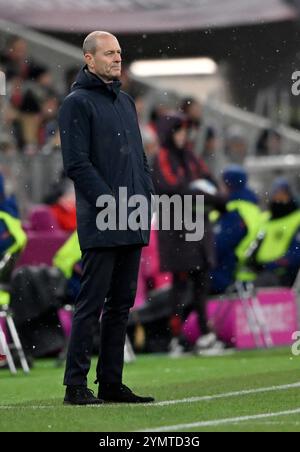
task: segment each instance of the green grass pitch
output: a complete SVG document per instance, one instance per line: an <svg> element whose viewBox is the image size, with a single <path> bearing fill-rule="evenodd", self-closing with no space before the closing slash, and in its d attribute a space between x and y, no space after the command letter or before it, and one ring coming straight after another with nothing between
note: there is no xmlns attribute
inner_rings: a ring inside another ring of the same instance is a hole
<svg viewBox="0 0 300 452"><path fill-rule="evenodd" d="M62 384L63 368L55 368L54 361L50 360L37 361L30 375L24 375L20 370L17 376L11 376L7 370L0 370L0 431L43 431L101 432L152 431L193 432L216 431L300 431L300 357L294 357L289 349L276 349L272 350L238 352L229 356L209 358L202 358L191 356L178 359L171 359L165 356L139 356L135 363L126 365L123 382L142 395L153 395L159 403L146 406L138 406L104 405L96 407L71 407L62 405L64 390ZM95 361L90 376L90 388L96 389L93 383Z"/></svg>

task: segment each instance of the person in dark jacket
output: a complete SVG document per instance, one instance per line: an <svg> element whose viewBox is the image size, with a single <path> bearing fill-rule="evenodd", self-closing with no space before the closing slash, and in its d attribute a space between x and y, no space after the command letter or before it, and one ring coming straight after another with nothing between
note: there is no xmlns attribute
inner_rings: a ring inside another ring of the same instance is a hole
<svg viewBox="0 0 300 452"><path fill-rule="evenodd" d="M196 345L196 352L202 353L203 349L220 346L216 336L209 328L206 312L206 301L209 288L209 270L213 267L215 260L213 238L206 211L204 221L204 238L199 241L186 242L184 231L178 231L173 228L169 231L159 230L159 242L161 271L173 273L173 286L170 297L174 308L174 314L171 320L171 329L174 336L170 345L170 351L173 356L179 356L184 350L184 344L180 334L183 322L191 310L196 310L202 335ZM223 198L218 194L215 186L211 194L200 189L192 188L193 181L210 180L210 176L206 168L193 152L187 148L188 132L188 123L184 116L175 115L164 118L164 123L161 128L164 132L164 142L154 165L154 182L157 193L171 195L205 195L205 204L210 205L222 210L224 206ZM193 292L192 303L187 307L184 302L189 282L193 284Z"/></svg>
<svg viewBox="0 0 300 452"><path fill-rule="evenodd" d="M98 214L103 212L103 204L99 205L99 196L109 195L116 205L114 213L118 212L123 199L118 195L120 187L127 188L128 198L134 195L142 195L149 201L148 217L151 218L151 195L154 191L150 172L144 152L134 102L129 96L120 90L121 62L121 50L118 40L111 33L97 31L88 35L82 45L86 65L81 69L72 88L72 92L66 97L60 111L59 122L65 173L74 181L76 196L78 234L82 255L83 269L80 292L77 298L71 338L68 352L64 382L66 389L65 404L100 404L103 400L108 401L131 403L142 403L154 401L152 397L139 397L123 384L122 375L124 356L124 347L129 310L134 305L141 251L142 247L149 244L150 228L144 228L122 230L118 223L117 228L99 228ZM99 385L98 398L94 397L92 393L87 387L87 375L90 368L93 332L92 325L99 318L101 311L101 342L96 381Z"/></svg>

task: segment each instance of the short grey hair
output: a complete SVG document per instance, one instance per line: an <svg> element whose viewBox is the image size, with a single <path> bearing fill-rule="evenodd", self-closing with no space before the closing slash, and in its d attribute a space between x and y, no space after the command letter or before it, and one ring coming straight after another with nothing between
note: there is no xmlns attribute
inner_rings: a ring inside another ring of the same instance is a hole
<svg viewBox="0 0 300 452"><path fill-rule="evenodd" d="M93 55L96 53L97 49L97 39L109 36L111 36L115 37L115 36L108 32L102 31L94 31L89 34L84 40L83 45L83 54L90 53Z"/></svg>

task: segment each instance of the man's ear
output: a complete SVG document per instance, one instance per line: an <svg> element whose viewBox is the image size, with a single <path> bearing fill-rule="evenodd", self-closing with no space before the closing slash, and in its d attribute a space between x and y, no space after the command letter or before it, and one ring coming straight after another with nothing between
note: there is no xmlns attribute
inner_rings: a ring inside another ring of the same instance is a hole
<svg viewBox="0 0 300 452"><path fill-rule="evenodd" d="M86 63L89 68L94 69L95 65L94 67L94 58L92 54L91 53L87 53L84 55L85 61Z"/></svg>

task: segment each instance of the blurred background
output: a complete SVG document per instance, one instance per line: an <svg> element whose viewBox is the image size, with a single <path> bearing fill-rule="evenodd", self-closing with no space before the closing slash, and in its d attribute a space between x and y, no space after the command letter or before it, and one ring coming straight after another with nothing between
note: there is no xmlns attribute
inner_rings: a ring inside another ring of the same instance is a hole
<svg viewBox="0 0 300 452"><path fill-rule="evenodd" d="M7 76L7 96L1 98L0 152L2 164L9 158L9 178L22 202L22 212L24 216L31 202L41 202L54 182L59 178L61 166L56 116L61 100L68 91L77 71L82 64L81 45L86 34L95 29L105 29L117 34L124 51L123 88L136 99L142 122L148 123L154 111L177 108L183 98L192 97L201 103L201 124L196 152L205 153L207 133L213 126L213 144L216 148L216 161L245 159L251 173L264 172L264 177L272 177L274 172L287 170L290 176L298 165L300 112L298 98L291 94L291 75L299 66L299 25L300 5L297 0L253 0L250 5L246 0L226 0L141 1L120 0L112 2L104 1L44 1L42 6L35 0L17 0L11 4L0 0L0 30L1 66ZM239 155L230 155L225 149L229 141L239 142ZM261 166L256 157L268 157ZM257 187L262 188L262 181L256 179ZM294 155L293 159L288 159L286 155Z"/></svg>
<svg viewBox="0 0 300 452"><path fill-rule="evenodd" d="M51 267L55 254L76 229L75 202L72 185L63 174L57 118L58 110L83 62L81 48L84 37L93 30L106 30L117 35L123 49L123 89L135 99L146 153L153 172L164 140L158 125L161 118L179 113L187 115L189 122L189 145L210 173L211 180L220 181L224 170L230 164L240 165L247 175L249 184L257 197L261 208L269 208L272 183L279 177L286 179L281 188L293 194L293 199L298 202L300 194L300 99L292 94L292 74L300 68L300 0L117 0L43 0L15 0L11 2L0 0L0 68L6 75L6 96L0 96L0 169L3 179L3 196L16 206L28 238L25 250L18 262L17 268L46 265ZM151 290L172 285L170 273L160 273L160 284L157 267L152 274L146 264L142 302L146 300ZM36 355L41 356L61 349L63 344L51 332L51 348L47 337ZM35 326L49 325L49 317ZM152 343L147 350L163 349ZM15 288L18 294L22 283L17 281ZM24 342L29 331L23 328ZM300 224L292 233L296 238ZM299 269L298 259L293 268ZM24 326L20 317L20 330ZM59 303L52 308L57 311Z"/></svg>

